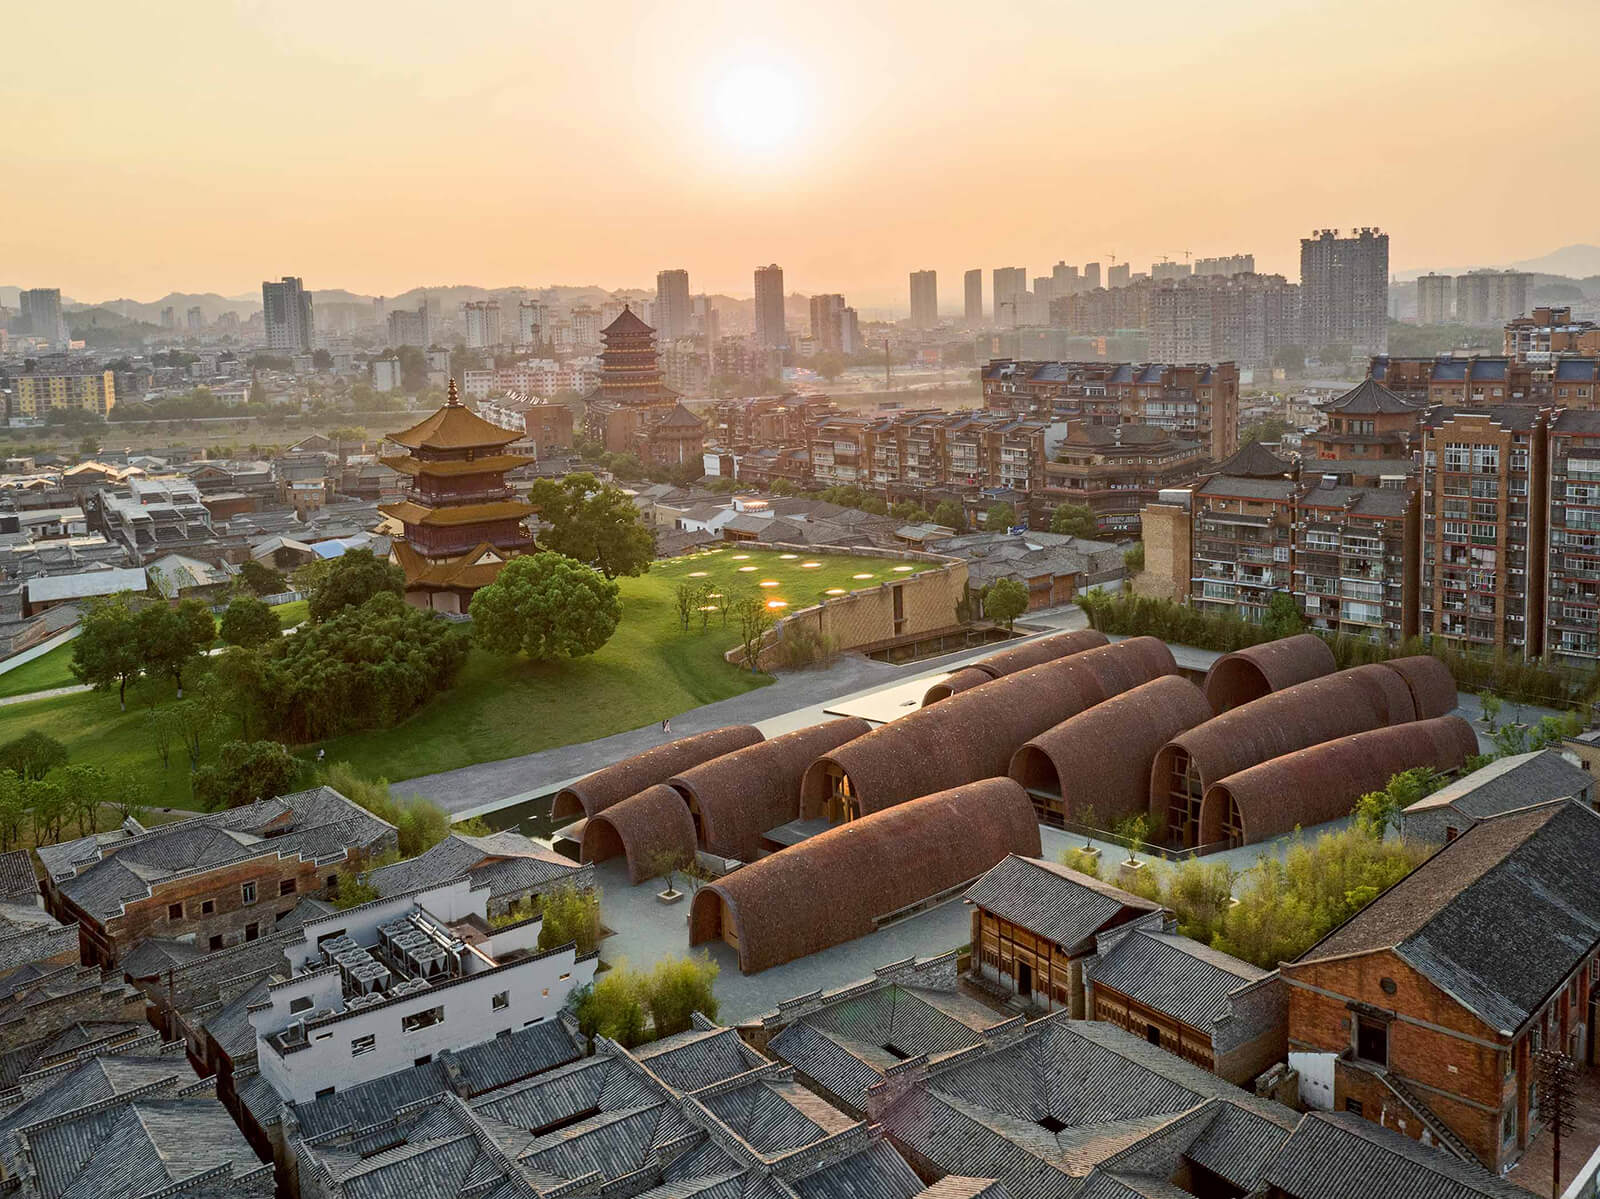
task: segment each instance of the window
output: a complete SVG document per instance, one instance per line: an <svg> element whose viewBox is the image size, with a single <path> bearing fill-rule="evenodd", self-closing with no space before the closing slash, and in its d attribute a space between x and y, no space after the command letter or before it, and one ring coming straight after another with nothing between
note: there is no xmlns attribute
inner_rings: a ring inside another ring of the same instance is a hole
<svg viewBox="0 0 1600 1199"><path fill-rule="evenodd" d="M241 884L241 898L243 903L247 905L255 903L257 898L256 887L256 883L253 881Z"/></svg>
<svg viewBox="0 0 1600 1199"><path fill-rule="evenodd" d="M310 1009L314 1005L314 1000L308 996L294 998L290 1003L289 1010L291 1014L296 1013Z"/></svg>
<svg viewBox="0 0 1600 1199"><path fill-rule="evenodd" d="M201 906L201 915L211 915L215 913L215 900L203 900Z"/></svg>
<svg viewBox="0 0 1600 1199"><path fill-rule="evenodd" d="M503 1010L509 1006L509 991L503 991L492 995L491 1006L493 1011L498 1011Z"/></svg>
<svg viewBox="0 0 1600 1199"><path fill-rule="evenodd" d="M1356 1057L1361 1060L1387 1068L1388 1063L1387 1042L1388 1027L1387 1023L1379 1019L1362 1016L1357 1018L1356 1045Z"/></svg>
<svg viewBox="0 0 1600 1199"><path fill-rule="evenodd" d="M181 902L168 905L167 915L170 920L182 920L184 912L183 905Z"/></svg>
<svg viewBox="0 0 1600 1199"><path fill-rule="evenodd" d="M315 1097L319 1099L325 1097L329 1097L335 1094L336 1089L333 1085L325 1088L319 1089L316 1093Z"/></svg>
<svg viewBox="0 0 1600 1199"><path fill-rule="evenodd" d="M1344 1102L1344 1110L1352 1114L1359 1116L1363 1115L1364 1109L1361 1101L1353 1098L1347 1097Z"/></svg>
<svg viewBox="0 0 1600 1199"><path fill-rule="evenodd" d="M413 1063L414 1067L421 1067L430 1063L432 1059L432 1054L427 1054L413 1059Z"/></svg>
<svg viewBox="0 0 1600 1199"><path fill-rule="evenodd" d="M443 1017L443 1006L437 1006L402 1017L402 1032L408 1034L429 1027L442 1021Z"/></svg>
<svg viewBox="0 0 1600 1199"><path fill-rule="evenodd" d="M222 935L213 935L209 938L208 947L208 951L215 952L220 950L224 947Z"/></svg>
<svg viewBox="0 0 1600 1199"><path fill-rule="evenodd" d="M351 1039L351 1056L359 1056L375 1050L375 1033Z"/></svg>
<svg viewBox="0 0 1600 1199"><path fill-rule="evenodd" d="M1502 1140L1508 1142L1515 1137L1517 1121L1515 1104L1511 1104L1504 1113L1502 1121Z"/></svg>
<svg viewBox="0 0 1600 1199"><path fill-rule="evenodd" d="M256 923L249 923L245 929L245 941L252 941L259 938L259 925Z"/></svg>
<svg viewBox="0 0 1600 1199"><path fill-rule="evenodd" d="M285 896L294 894L296 890L296 880L292 878L280 881L279 888L279 896Z"/></svg>

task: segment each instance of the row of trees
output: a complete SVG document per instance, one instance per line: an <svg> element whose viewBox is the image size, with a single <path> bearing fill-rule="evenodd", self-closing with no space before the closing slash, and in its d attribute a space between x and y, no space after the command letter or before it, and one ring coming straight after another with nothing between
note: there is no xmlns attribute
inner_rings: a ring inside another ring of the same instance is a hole
<svg viewBox="0 0 1600 1199"><path fill-rule="evenodd" d="M85 610L74 646L71 670L80 681L104 692L117 688L121 710L126 711L126 687L142 675L171 678L182 697L185 670L198 661L216 637L216 623L207 604L189 598L172 607L161 601L142 602L128 593L91 600Z"/></svg>
<svg viewBox="0 0 1600 1199"><path fill-rule="evenodd" d="M125 772L113 773L92 765L68 762L68 751L62 743L36 730L0 746L0 852L30 844L47 844L59 841L71 830L81 837L99 829L104 811L111 810L117 823L130 816L141 817L148 809L148 794L142 782Z"/></svg>
<svg viewBox="0 0 1600 1199"><path fill-rule="evenodd" d="M608 1037L628 1048L652 1040L687 1031L692 1027L692 1014L697 1011L715 1021L719 1006L713 990L719 967L704 956L662 958L649 972L635 970L620 962L574 995L573 1004L580 1031L588 1040L591 1053L596 1035Z"/></svg>

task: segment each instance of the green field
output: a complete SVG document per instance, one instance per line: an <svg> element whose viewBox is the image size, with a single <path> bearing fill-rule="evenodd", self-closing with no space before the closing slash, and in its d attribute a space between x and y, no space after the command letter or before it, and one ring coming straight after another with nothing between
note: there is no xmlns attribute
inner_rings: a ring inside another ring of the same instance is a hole
<svg viewBox="0 0 1600 1199"><path fill-rule="evenodd" d="M36 658L0 675L0 698L74 685L79 681L70 672L73 647L70 641Z"/></svg>
<svg viewBox="0 0 1600 1199"><path fill-rule="evenodd" d="M783 556L774 551L734 546L657 563L646 576L620 579L624 618L612 640L595 655L569 662L536 664L473 650L456 685L397 728L351 734L322 744L330 760L347 760L365 773L394 780L552 748L645 725L697 706L737 695L771 681L728 664L721 655L737 643L737 629L713 612L707 632L681 632L674 597L678 583L690 580L758 592L772 603L800 609L832 591L869 587L910 573L895 566L922 565L848 555ZM169 768L162 770L145 725L146 697L165 703L171 688L159 683L141 683L138 701L130 688L129 713L120 714L115 695L84 693L0 707L0 744L35 728L65 742L73 760L134 772L149 780L154 804L191 807L186 759L180 746L174 746Z"/></svg>

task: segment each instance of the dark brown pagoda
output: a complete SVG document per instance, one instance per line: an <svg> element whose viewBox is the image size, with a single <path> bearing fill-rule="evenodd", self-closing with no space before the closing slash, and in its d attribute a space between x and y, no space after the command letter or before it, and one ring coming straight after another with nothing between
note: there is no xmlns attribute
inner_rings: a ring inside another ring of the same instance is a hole
<svg viewBox="0 0 1600 1199"><path fill-rule="evenodd" d="M493 582L505 560L530 549L535 541L523 523L537 511L505 482L505 474L528 460L505 449L522 434L491 424L461 404L454 379L450 379L447 404L416 426L390 435L386 439L406 448L408 455L382 458L383 463L411 480L400 502L381 505L380 512L401 522L405 533L392 542L392 556L406 574L406 601L417 606L450 613L464 613L475 590Z"/></svg>
<svg viewBox="0 0 1600 1199"><path fill-rule="evenodd" d="M587 399L585 419L587 436L602 443L609 453L633 452L647 465L665 466L698 463L703 445L703 423L679 403L680 394L663 383L654 330L625 305L621 314L603 330L601 384Z"/></svg>

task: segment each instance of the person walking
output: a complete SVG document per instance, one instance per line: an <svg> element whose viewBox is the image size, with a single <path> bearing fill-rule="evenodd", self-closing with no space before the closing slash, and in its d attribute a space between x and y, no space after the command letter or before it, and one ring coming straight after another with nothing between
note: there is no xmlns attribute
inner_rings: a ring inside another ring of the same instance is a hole
<svg viewBox="0 0 1600 1199"><path fill-rule="evenodd" d="M665 734L671 734L671 726L670 717L667 718L664 718L661 724L661 731Z"/></svg>

